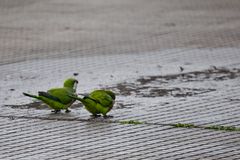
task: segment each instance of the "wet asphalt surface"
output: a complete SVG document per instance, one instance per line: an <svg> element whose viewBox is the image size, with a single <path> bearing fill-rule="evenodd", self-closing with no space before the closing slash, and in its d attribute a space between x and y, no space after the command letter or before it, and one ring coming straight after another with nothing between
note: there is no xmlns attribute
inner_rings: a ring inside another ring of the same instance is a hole
<svg viewBox="0 0 240 160"><path fill-rule="evenodd" d="M180 2L176 0L172 1L110 1L106 0L94 1L69 1L53 0L47 1L21 0L14 2L0 0L0 74L0 110L0 159L212 159L240 159L240 131L233 131L205 129L209 126L240 127L240 51L239 47L240 33L240 16L239 11L240 3L236 0L225 1L221 0L205 1L184 0ZM77 93L85 93L97 89L110 89L117 94L116 104L110 114L112 118L92 118L82 105L76 102L71 108L71 113L53 114L45 104L22 95L22 91L35 94L39 91L45 91L50 88L62 86L63 80L69 77L74 77L79 80ZM176 128L172 124L195 124L198 128ZM141 123L137 124L127 124L130 120Z"/></svg>

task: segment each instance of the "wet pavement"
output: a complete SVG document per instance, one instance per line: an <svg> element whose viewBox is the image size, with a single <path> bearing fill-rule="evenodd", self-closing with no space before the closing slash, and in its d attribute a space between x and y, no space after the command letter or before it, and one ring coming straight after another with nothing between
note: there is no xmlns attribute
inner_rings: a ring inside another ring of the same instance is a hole
<svg viewBox="0 0 240 160"><path fill-rule="evenodd" d="M240 57L239 34L240 18L239 10L240 2L236 0L225 1L221 0L205 1L184 0L180 3L176 0L172 2L166 1L113 1L101 0L96 2L71 0L67 2L56 0L38 2L33 0L23 0L12 2L1 0L0 5L0 18L4 23L0 23L0 74L0 109L0 159L132 159L200 159L204 160L221 159L240 159L240 133L238 129L240 125ZM53 114L47 106L30 98L23 96L22 92L36 93L54 87L62 86L63 80L69 77L76 77L79 81L77 93L85 93L97 89L110 89L117 93L116 103L110 114L112 118L92 118L82 105L76 102L71 108L71 113ZM177 124L186 124L178 128ZM196 127L186 127L191 124ZM216 130L220 125L222 129Z"/></svg>

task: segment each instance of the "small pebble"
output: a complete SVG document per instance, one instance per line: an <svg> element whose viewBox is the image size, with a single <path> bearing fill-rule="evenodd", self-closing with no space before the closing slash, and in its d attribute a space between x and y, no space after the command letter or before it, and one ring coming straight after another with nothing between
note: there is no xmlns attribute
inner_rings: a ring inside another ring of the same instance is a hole
<svg viewBox="0 0 240 160"><path fill-rule="evenodd" d="M78 73L73 73L74 76L78 76L80 74Z"/></svg>
<svg viewBox="0 0 240 160"><path fill-rule="evenodd" d="M180 67L180 71L181 73L184 69L184 68L180 66L179 69Z"/></svg>

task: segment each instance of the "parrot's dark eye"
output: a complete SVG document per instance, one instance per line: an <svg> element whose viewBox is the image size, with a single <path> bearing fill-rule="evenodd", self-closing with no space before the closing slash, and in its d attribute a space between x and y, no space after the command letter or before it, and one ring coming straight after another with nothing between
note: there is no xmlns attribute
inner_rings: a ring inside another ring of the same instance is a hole
<svg viewBox="0 0 240 160"><path fill-rule="evenodd" d="M77 79L75 82L78 83Z"/></svg>

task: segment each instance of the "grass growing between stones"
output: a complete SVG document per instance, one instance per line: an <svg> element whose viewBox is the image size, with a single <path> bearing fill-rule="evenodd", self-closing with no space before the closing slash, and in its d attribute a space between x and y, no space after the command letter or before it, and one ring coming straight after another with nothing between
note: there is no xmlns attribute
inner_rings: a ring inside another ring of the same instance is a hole
<svg viewBox="0 0 240 160"><path fill-rule="evenodd" d="M175 128L198 128L211 130L224 131L240 131L240 128L232 126L225 126L217 125L203 126L195 125L193 124L178 123L174 124L163 124L166 126L171 126ZM120 124L130 124L135 125L148 124L150 123L145 123L140 121L132 120L128 120L124 121L119 121Z"/></svg>
<svg viewBox="0 0 240 160"><path fill-rule="evenodd" d="M172 126L178 128L200 128L212 130L225 131L240 131L240 128L239 128L232 126L224 126L218 125L204 126L200 126L192 124L186 124L178 123L176 124L169 124Z"/></svg>
<svg viewBox="0 0 240 160"><path fill-rule="evenodd" d="M206 129L218 130L229 131L240 131L240 128L239 128L232 126L224 126L215 125L211 126L203 127Z"/></svg>
<svg viewBox="0 0 240 160"><path fill-rule="evenodd" d="M144 122L137 121L133 120L129 120L127 121L119 121L120 124L131 124L135 125L144 124Z"/></svg>

